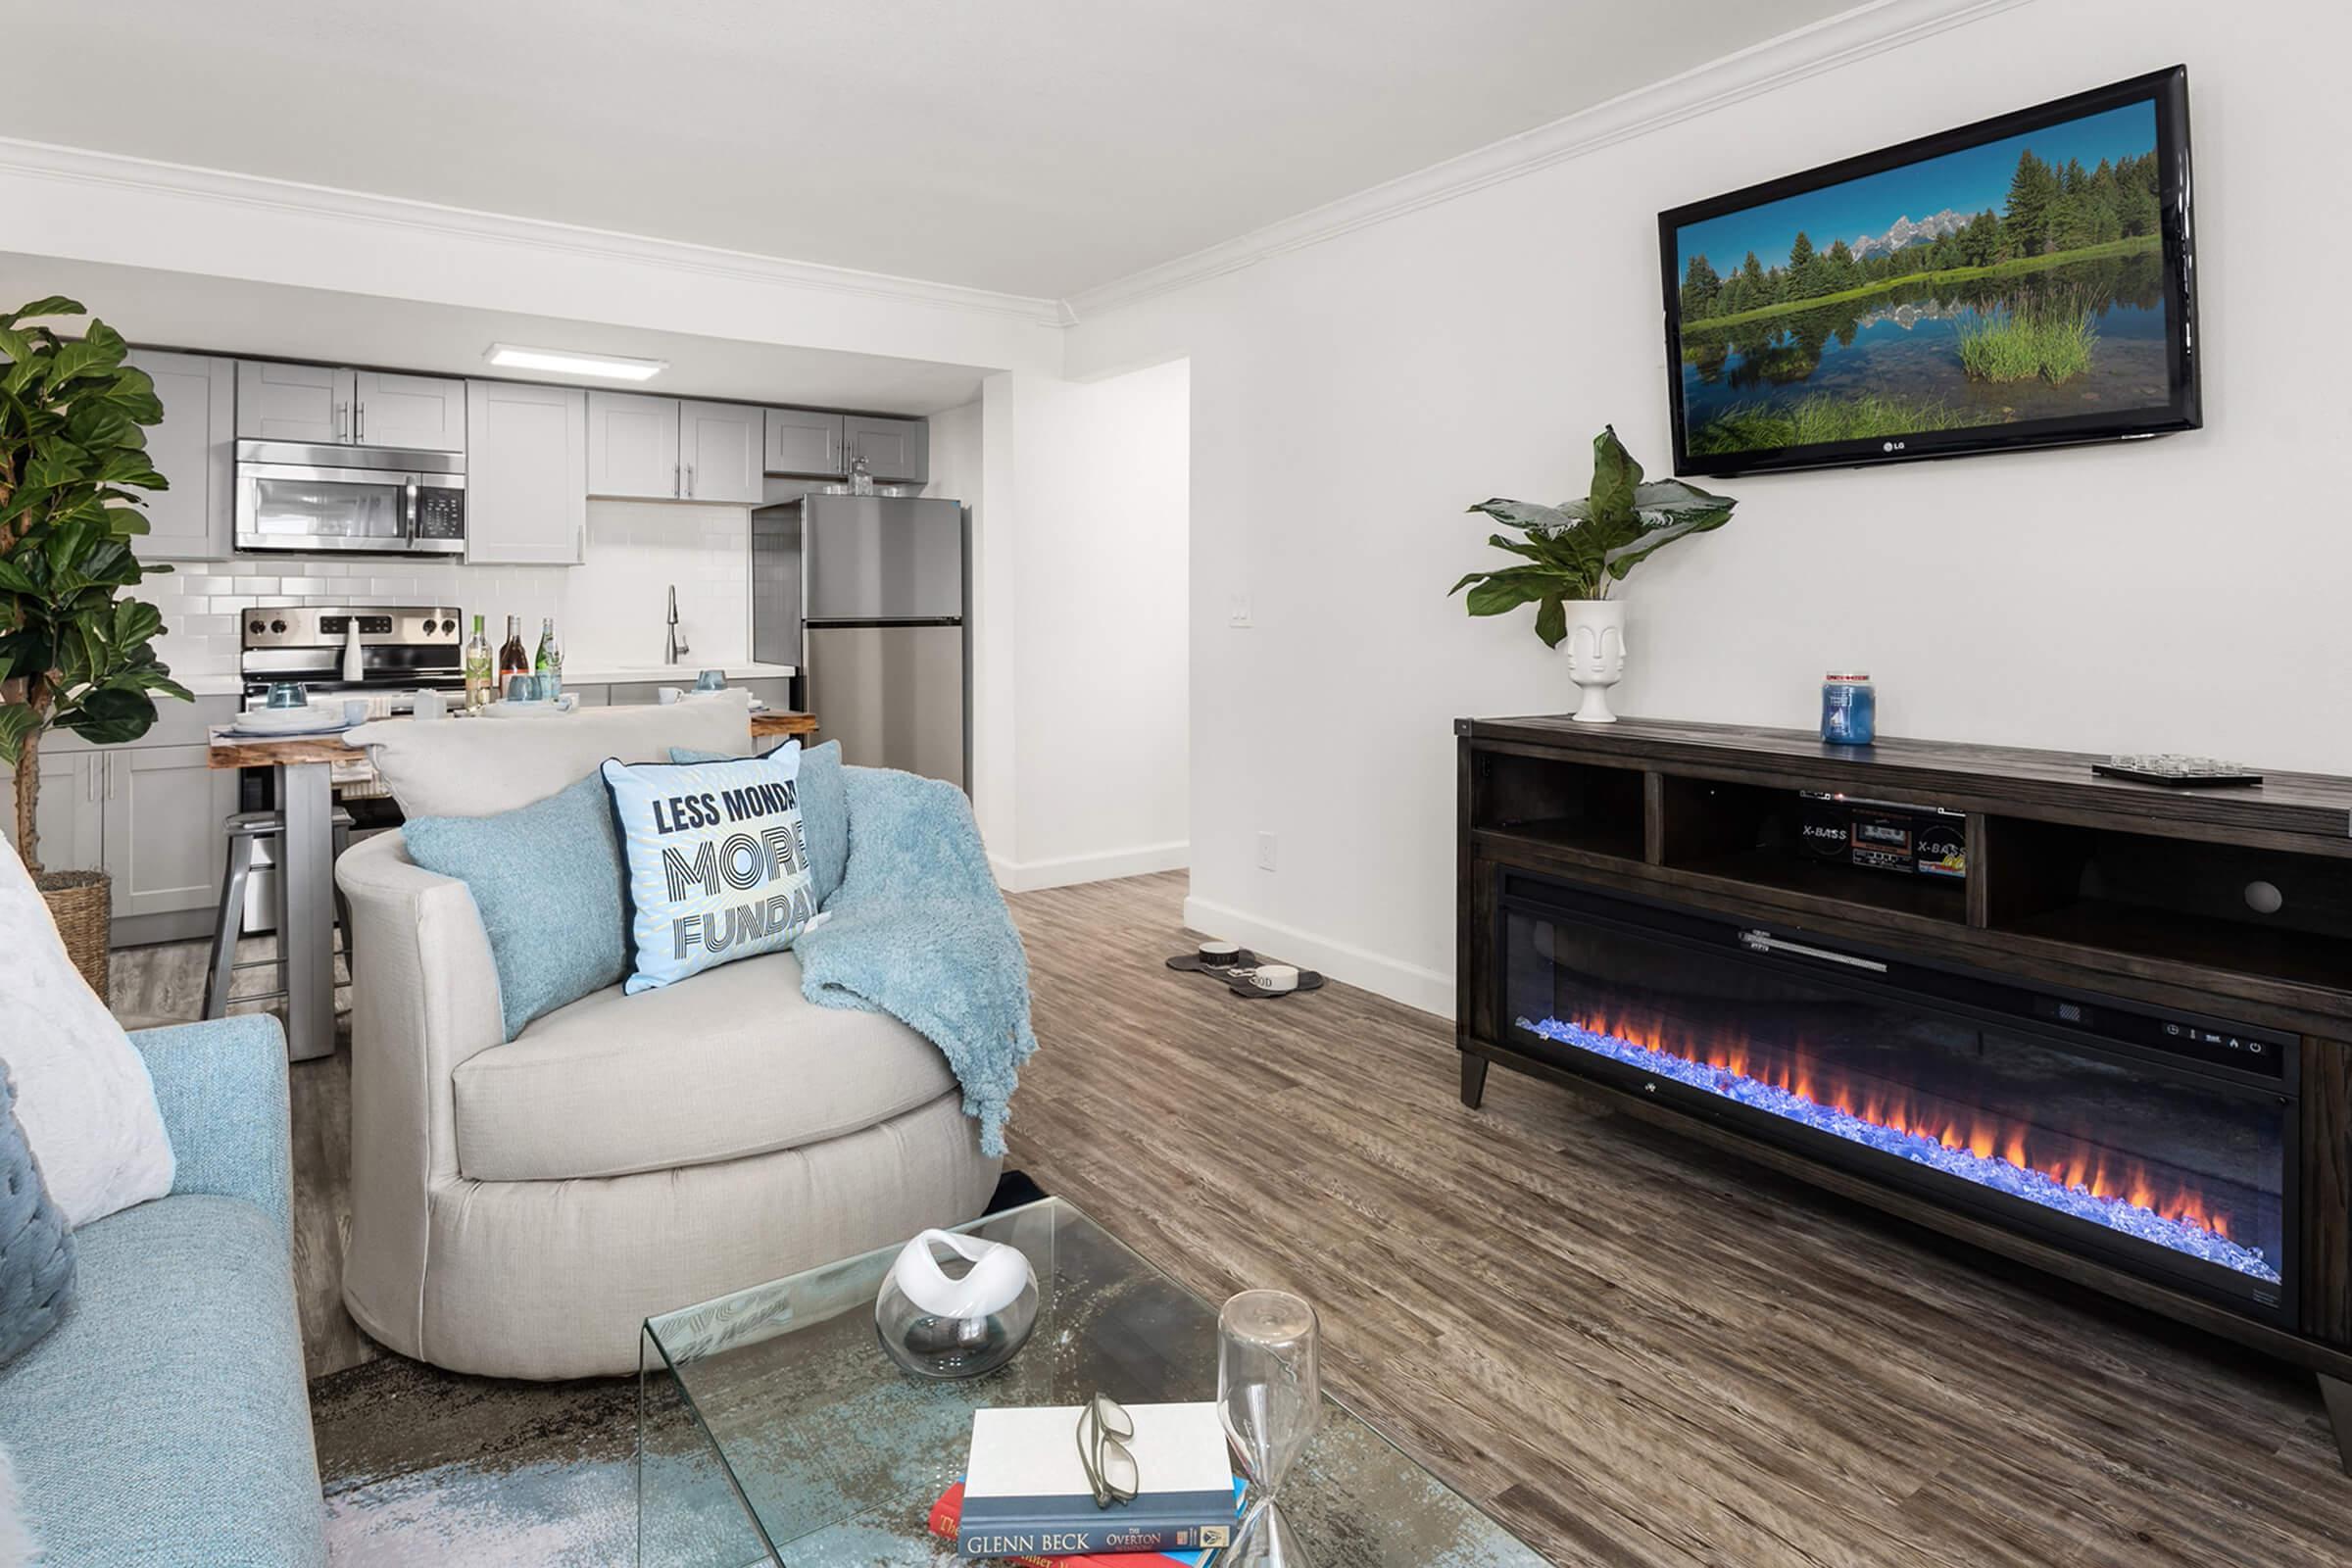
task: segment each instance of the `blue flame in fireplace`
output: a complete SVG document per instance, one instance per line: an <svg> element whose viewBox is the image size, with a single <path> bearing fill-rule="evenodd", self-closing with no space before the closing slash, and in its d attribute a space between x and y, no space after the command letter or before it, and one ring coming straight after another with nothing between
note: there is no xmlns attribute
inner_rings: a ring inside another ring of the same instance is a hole
<svg viewBox="0 0 2352 1568"><path fill-rule="evenodd" d="M1588 1052L2026 1200L2271 1283L2282 1283L2278 1267L2261 1253L2191 1222L2171 1218L2120 1198L2098 1196L2034 1170L1946 1145L1932 1137L1890 1128L1748 1076L1550 1017L1532 1022L1522 1016L1518 1025L1544 1038Z"/></svg>

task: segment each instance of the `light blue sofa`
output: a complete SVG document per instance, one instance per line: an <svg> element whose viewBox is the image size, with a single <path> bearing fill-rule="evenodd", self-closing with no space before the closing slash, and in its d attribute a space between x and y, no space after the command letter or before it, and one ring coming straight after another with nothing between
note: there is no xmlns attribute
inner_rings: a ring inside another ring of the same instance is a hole
<svg viewBox="0 0 2352 1568"><path fill-rule="evenodd" d="M287 1075L283 1038L272 1017L241 1017L132 1034L149 1067L177 1166L172 1193L79 1229L74 1305L57 1329L0 1371L0 1443L13 1456L31 1533L57 1568L274 1568L324 1563L323 1520L292 1286Z"/></svg>

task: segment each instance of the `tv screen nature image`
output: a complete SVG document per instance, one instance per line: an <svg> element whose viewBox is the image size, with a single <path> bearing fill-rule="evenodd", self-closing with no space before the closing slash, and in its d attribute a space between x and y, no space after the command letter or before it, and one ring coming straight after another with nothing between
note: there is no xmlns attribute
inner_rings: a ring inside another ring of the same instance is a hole
<svg viewBox="0 0 2352 1568"><path fill-rule="evenodd" d="M2156 104L2145 99L1676 227L1681 392L1687 454L1693 460L2084 416L2111 416L2169 406L2171 363Z"/></svg>

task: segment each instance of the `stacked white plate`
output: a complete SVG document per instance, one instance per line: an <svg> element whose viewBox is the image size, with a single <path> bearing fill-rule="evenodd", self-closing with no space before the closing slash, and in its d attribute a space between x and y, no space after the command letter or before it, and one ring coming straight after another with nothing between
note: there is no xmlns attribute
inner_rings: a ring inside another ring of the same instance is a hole
<svg viewBox="0 0 2352 1568"><path fill-rule="evenodd" d="M289 737L322 734L349 728L339 704L332 707L323 706L284 709L256 709L239 713L229 726L232 733L252 737Z"/></svg>

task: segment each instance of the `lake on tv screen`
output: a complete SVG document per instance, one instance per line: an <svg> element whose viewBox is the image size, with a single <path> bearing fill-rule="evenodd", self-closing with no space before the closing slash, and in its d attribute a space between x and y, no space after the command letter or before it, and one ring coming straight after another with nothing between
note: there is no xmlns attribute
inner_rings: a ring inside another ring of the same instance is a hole
<svg viewBox="0 0 2352 1568"><path fill-rule="evenodd" d="M2143 102L1688 225L1678 231L1682 389L1689 449L1694 456L1752 451L2165 407L2171 395L2154 105Z"/></svg>

